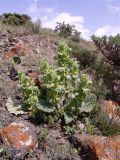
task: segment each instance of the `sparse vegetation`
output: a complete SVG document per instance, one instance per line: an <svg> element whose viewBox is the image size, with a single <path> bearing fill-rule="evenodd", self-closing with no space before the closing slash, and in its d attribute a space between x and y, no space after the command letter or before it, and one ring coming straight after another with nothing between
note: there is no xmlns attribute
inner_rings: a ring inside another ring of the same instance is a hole
<svg viewBox="0 0 120 160"><path fill-rule="evenodd" d="M54 30L47 28L43 28L40 20L32 22L30 17L24 14L10 13L4 13L0 18L0 53L1 51L0 60L0 97L1 95L0 102L0 136L2 133L2 128L16 119L23 119L24 121L28 121L36 126L36 132L38 140L38 147L37 151L29 151L24 159L34 158L37 154L37 158L40 159L41 151L45 151L45 156L42 155L43 159L47 159L46 154L49 158L49 148L53 159L62 159L60 154L63 150L62 145L66 144L66 140L71 145L71 139L74 134L82 134L110 136L113 135L120 135L120 127L119 122L115 123L114 118L110 119L109 118L114 111L114 107L119 106L120 100L120 38L120 34L108 37L106 36L100 37L92 36L92 40L89 42L81 38L81 32L77 31L74 25L66 24L65 22L61 23L58 22ZM14 151L11 149L7 149L0 137L0 154L4 158L13 159L14 155ZM103 113L101 103L103 100L114 102L113 109L109 108L109 113L105 110ZM81 145L76 151L72 145L70 151L74 153L68 152L69 148L66 148L69 155L66 159L69 159L69 156L74 155L79 154L78 151L82 154ZM25 54L19 54L20 50L16 50L16 46L19 48L25 49ZM120 110L118 109L114 116L120 117ZM5 60L4 54L10 54ZM16 153L17 157L20 154ZM26 49L24 46L25 42Z"/></svg>
<svg viewBox="0 0 120 160"><path fill-rule="evenodd" d="M112 118L111 117L111 121L109 118L106 114L102 112L101 114L101 112L99 108L98 107L97 111L95 111L92 121L93 125L97 127L101 131L103 135L107 136L114 135L119 135L120 133L120 126L118 121L118 124L116 124L114 120L116 117Z"/></svg>

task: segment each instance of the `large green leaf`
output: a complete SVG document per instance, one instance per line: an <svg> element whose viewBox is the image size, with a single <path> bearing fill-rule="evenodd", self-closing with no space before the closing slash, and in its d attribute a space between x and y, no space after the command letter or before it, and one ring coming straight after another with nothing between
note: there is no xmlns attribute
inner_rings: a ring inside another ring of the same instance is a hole
<svg viewBox="0 0 120 160"><path fill-rule="evenodd" d="M22 105L19 103L12 102L14 101L10 98L12 97L9 97L7 100L6 106L9 112L16 115L23 114L27 114L27 112L23 110Z"/></svg>
<svg viewBox="0 0 120 160"><path fill-rule="evenodd" d="M66 124L67 124L71 123L74 119L71 117L69 117L65 112L64 115L64 119Z"/></svg>
<svg viewBox="0 0 120 160"><path fill-rule="evenodd" d="M96 96L93 94L87 94L84 100L81 105L80 112L87 112L88 113L92 111L96 103Z"/></svg>
<svg viewBox="0 0 120 160"><path fill-rule="evenodd" d="M44 99L40 99L39 103L38 104L38 108L43 111L47 113L55 112L53 111L56 109L49 104L47 103L46 102Z"/></svg>

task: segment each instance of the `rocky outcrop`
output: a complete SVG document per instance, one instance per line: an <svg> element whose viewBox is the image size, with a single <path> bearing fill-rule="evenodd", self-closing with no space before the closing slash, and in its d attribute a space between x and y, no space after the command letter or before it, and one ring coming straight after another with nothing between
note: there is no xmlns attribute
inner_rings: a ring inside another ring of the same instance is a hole
<svg viewBox="0 0 120 160"><path fill-rule="evenodd" d="M25 55L28 51L28 44L18 38L12 38L11 34L7 31L3 31L5 32L0 33L0 48L1 58L4 59L16 56L21 56Z"/></svg>
<svg viewBox="0 0 120 160"><path fill-rule="evenodd" d="M4 53L4 57L7 58L13 57L16 56L24 56L28 51L27 44L26 44L22 41L19 42L12 47L8 49L8 51Z"/></svg>
<svg viewBox="0 0 120 160"><path fill-rule="evenodd" d="M86 153L88 160L90 157L90 160L94 160L98 159L103 160L120 160L120 135L116 136L107 137L103 136L92 135L82 134L77 134L72 137L73 141L73 142L76 146L77 147L83 147L85 151L86 149ZM82 156L85 157L85 155Z"/></svg>

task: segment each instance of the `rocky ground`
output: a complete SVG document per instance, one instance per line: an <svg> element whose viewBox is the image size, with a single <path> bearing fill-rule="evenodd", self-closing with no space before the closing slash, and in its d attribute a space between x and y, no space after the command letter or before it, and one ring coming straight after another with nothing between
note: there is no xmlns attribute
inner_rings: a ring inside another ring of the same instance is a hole
<svg viewBox="0 0 120 160"><path fill-rule="evenodd" d="M59 127L53 126L49 126L46 124L42 124L40 125L35 122L26 114L16 113L16 111L10 111L8 103L8 99L13 101L17 103L19 101L20 91L19 93L18 82L16 76L16 72L23 72L27 73L31 71L37 70L39 63L42 58L47 58L50 63L54 63L54 59L57 53L57 47L59 42L59 38L52 35L49 37L40 36L36 35L31 35L13 38L10 32L0 32L0 136L0 160L20 160L24 159L29 160L78 160L82 159L89 160L94 160L98 159L107 160L120 160L120 136L108 137L103 136L99 135L88 135L86 131L86 127L80 121L78 124L78 131L72 137L62 132ZM102 112L106 112L109 118L114 116L116 117L115 121L118 121L115 123L119 123L120 115L118 110L119 106L110 101L108 103L107 101L103 103L104 108ZM13 62L13 57L20 57L21 61L20 64Z"/></svg>
<svg viewBox="0 0 120 160"><path fill-rule="evenodd" d="M71 145L67 139L60 130L57 130L50 128L46 125L45 126L33 124L30 119L29 115L19 114L17 116L13 113L11 114L8 110L7 105L8 96L14 101L20 101L16 99L19 95L19 90L17 85L18 83L16 78L15 80L16 71L21 73L21 71L26 73L31 70L33 71L38 68L41 58L47 58L51 64L55 62L53 60L55 56L58 44L58 39L54 39L55 37L46 38L42 36L34 35L12 38L10 33L6 32L0 33L0 91L1 89L0 96L0 124L1 132L0 155L1 159L15 159L13 160L22 159L32 159L36 160L39 159L43 160L52 159L71 159L80 158L76 152L76 149ZM13 63L13 57L21 57L21 64L17 64Z"/></svg>

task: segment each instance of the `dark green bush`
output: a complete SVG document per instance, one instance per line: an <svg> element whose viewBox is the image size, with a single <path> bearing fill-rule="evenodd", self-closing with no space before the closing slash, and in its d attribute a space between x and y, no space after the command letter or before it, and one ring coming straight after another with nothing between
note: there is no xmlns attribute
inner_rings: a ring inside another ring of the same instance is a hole
<svg viewBox="0 0 120 160"><path fill-rule="evenodd" d="M120 102L120 95L119 97L120 89L120 70L120 36L119 34L115 36L106 37L108 36L106 36L100 37L92 36L92 38L97 48L101 53L103 56L101 63L96 63L96 65L95 69L97 74L99 73L99 77L101 77L105 83L107 87L110 91L111 95L111 98L116 101Z"/></svg>
<svg viewBox="0 0 120 160"><path fill-rule="evenodd" d="M110 42L116 44L116 45L120 45L120 34L118 33L117 35L113 37L114 36L110 36L109 39Z"/></svg>
<svg viewBox="0 0 120 160"><path fill-rule="evenodd" d="M104 61L106 61L111 67L113 66L118 68L119 66L120 68L120 36L119 34L116 36L112 36L108 37L106 36L100 37L92 36L92 39L94 43L98 49L103 55L104 57Z"/></svg>
<svg viewBox="0 0 120 160"><path fill-rule="evenodd" d="M6 19L3 20L4 23L7 24L11 25L15 25L19 26L20 25L20 21L19 18L16 17L11 15L12 16L10 16Z"/></svg>
<svg viewBox="0 0 120 160"><path fill-rule="evenodd" d="M57 22L57 26L55 28L55 32L58 32L60 36L66 38L71 36L75 29L75 26L74 25L66 24L64 23L66 22L59 23L61 22Z"/></svg>
<svg viewBox="0 0 120 160"><path fill-rule="evenodd" d="M14 15L11 13L4 13L3 15L6 20L8 17Z"/></svg>
<svg viewBox="0 0 120 160"><path fill-rule="evenodd" d="M31 19L28 15L24 14L12 13L4 13L2 17L3 17L3 23L10 25L17 25L17 26L21 25L25 25L26 22L31 21Z"/></svg>

